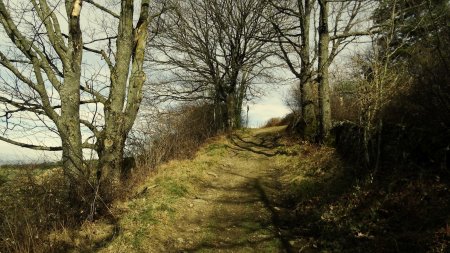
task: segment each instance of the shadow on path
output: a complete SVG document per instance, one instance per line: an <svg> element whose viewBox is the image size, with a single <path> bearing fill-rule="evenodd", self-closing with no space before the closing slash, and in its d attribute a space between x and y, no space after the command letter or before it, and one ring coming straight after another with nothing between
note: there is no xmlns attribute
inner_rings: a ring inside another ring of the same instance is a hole
<svg viewBox="0 0 450 253"><path fill-rule="evenodd" d="M260 179L257 179L255 183L256 189L258 192L262 201L263 201L265 208L270 211L272 223L276 230L275 232L276 232L278 238L282 244L285 251L288 253L294 252L289 242L288 236L284 235L284 233L281 228L282 223L281 222L279 215L276 210L274 205L272 205L264 189Z"/></svg>
<svg viewBox="0 0 450 253"><path fill-rule="evenodd" d="M208 215L205 219L207 223L201 225L209 230L209 234L202 242L197 242L192 246L184 248L181 252L195 252L199 251L218 252L284 252L289 253L294 252L289 242L290 236L288 232L282 230L281 225L281 220L277 212L277 207L269 200L268 191L276 191L279 187L276 181L268 181L261 178L261 175L254 177L236 172L236 170L229 170L225 169L223 173L227 178L231 177L235 178L234 182L203 182L202 188L205 189L204 194L198 197L211 205L218 208ZM220 196L213 195L209 196L212 193L218 193Z"/></svg>
<svg viewBox="0 0 450 253"><path fill-rule="evenodd" d="M229 148L240 151L249 151L253 153L260 154L268 157L272 157L283 153L278 150L273 150L282 145L277 142L282 137L278 136L274 136L270 137L260 138L261 141L258 143L251 140L247 140L239 135L233 134L229 136L229 139L235 147L229 146Z"/></svg>

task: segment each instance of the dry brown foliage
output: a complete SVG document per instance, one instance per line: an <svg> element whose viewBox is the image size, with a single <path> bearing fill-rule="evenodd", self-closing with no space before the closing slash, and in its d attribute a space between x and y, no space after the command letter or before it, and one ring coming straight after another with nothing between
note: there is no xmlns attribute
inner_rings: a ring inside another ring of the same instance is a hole
<svg viewBox="0 0 450 253"><path fill-rule="evenodd" d="M47 236L49 232L54 230L72 226L78 222L78 217L83 216L81 213L75 213L70 205L62 169L58 168L46 169L42 169L35 165L30 165L30 167L22 167L19 169L12 169L7 173L14 174L10 179L0 185L0 249L4 252L57 252L60 245L53 244L48 240Z"/></svg>
<svg viewBox="0 0 450 253"><path fill-rule="evenodd" d="M192 103L183 105L160 114L153 120L152 125L149 125L147 129L137 137L137 141L133 142L133 156L137 158L131 181L135 183L136 179L143 178L150 172L154 170L158 165L171 160L184 159L188 159L193 157L201 145L209 138L217 134L219 128L216 124L213 105L205 103Z"/></svg>

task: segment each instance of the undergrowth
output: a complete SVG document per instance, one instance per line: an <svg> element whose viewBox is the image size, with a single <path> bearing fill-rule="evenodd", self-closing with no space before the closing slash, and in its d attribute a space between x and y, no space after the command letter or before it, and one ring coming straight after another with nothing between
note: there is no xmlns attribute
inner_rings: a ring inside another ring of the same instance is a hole
<svg viewBox="0 0 450 253"><path fill-rule="evenodd" d="M448 184L434 174L396 172L386 173L375 178L367 171L344 162L333 149L309 144L298 147L299 158L281 170L280 178L284 190L273 193L272 198L278 205L286 209L286 215L281 216L282 222L299 248L308 248L314 252L318 250L322 252L448 252L450 239L449 223L450 219L450 192ZM279 157L278 160L287 158Z"/></svg>

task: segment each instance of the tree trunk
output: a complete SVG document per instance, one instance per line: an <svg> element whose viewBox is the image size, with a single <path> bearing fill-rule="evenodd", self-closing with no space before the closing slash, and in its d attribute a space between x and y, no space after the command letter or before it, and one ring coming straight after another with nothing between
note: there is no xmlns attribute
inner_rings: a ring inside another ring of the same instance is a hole
<svg viewBox="0 0 450 253"><path fill-rule="evenodd" d="M329 47L330 37L328 29L328 24L329 6L327 0L319 0L320 9L319 36L318 74L318 81L319 87L318 91L319 95L319 126L318 137L320 142L327 142L329 141L331 126L331 113L330 102L329 75L328 71L329 67Z"/></svg>
<svg viewBox="0 0 450 253"><path fill-rule="evenodd" d="M236 108L236 103L234 94L228 94L226 103L227 107L226 109L227 113L227 119L226 117L227 124L226 122L227 129L228 131L232 130L236 128L236 114L235 116Z"/></svg>
<svg viewBox="0 0 450 253"><path fill-rule="evenodd" d="M316 101L314 94L314 88L311 79L312 66L310 56L310 34L311 30L310 26L311 18L311 4L310 0L306 0L297 2L299 15L300 31L301 29L300 37L302 45L299 52L301 61L299 90L300 90L299 104L301 108L301 113L299 118L294 126L296 131L304 138L308 140L314 140L317 133L317 130Z"/></svg>
<svg viewBox="0 0 450 253"><path fill-rule="evenodd" d="M80 97L79 90L79 76L71 74L67 74L65 77L64 87L61 88L61 115L58 123L58 130L61 137L63 150L62 159L64 169L72 184L77 184L77 182L72 182L81 174L85 173L83 166L82 148L79 111L79 101Z"/></svg>
<svg viewBox="0 0 450 253"><path fill-rule="evenodd" d="M150 21L149 12L150 5L148 0L142 0L141 5L140 16L135 28L133 26L133 19L134 1L130 0L122 0L121 7L120 20L118 30L120 32L116 42L117 52L115 56L116 63L111 67L111 74L110 78L111 86L110 94L104 106L105 116L105 127L97 143L97 150L99 157L99 162L97 170L97 178L100 184L105 183L110 183L102 187L112 187L122 179L127 178L129 171L123 165L125 142L128 134L132 127L137 115L142 99L142 88L146 78L143 68L146 44L148 37L148 25Z"/></svg>
<svg viewBox="0 0 450 253"><path fill-rule="evenodd" d="M301 102L302 116L304 123L303 135L306 139L313 140L316 134L317 130L317 118L315 110L315 106L314 89L313 84L311 80L311 71L310 46L310 25L311 11L310 0L305 0L303 8L304 15L301 19L301 28L303 39L303 46L301 49L301 60L302 62L300 74L301 76L300 82L301 92Z"/></svg>
<svg viewBox="0 0 450 253"><path fill-rule="evenodd" d="M71 198L77 202L83 201L84 196L79 196L80 192L80 185L84 185L87 181L89 177L86 172L83 160L82 143L82 139L80 123L80 91L81 69L82 57L83 53L82 48L83 43L79 17L81 9L81 3L76 2L66 2L66 9L69 20L69 27L68 50L67 54L62 55L61 59L63 63L64 84L60 87L61 109L60 117L56 123L61 139L63 151L62 157L63 167L66 175L69 180L69 193Z"/></svg>
<svg viewBox="0 0 450 253"><path fill-rule="evenodd" d="M120 178L124 178L126 176L126 172L123 169L123 162L125 142L126 136L120 131L115 131L111 131L105 132L98 151L99 157L99 161L97 174L97 178L100 183L106 182L114 185L118 183Z"/></svg>
<svg viewBox="0 0 450 253"><path fill-rule="evenodd" d="M309 140L314 140L317 133L317 119L315 106L316 106L314 94L314 89L313 84L311 81L303 83L302 96L302 117L305 123L302 135Z"/></svg>
<svg viewBox="0 0 450 253"><path fill-rule="evenodd" d="M243 119L242 118L242 109L244 100L246 95L247 89L247 85L244 77L242 79L239 86L238 91L236 102L235 112L236 128L240 129L241 128L242 128ZM244 76L245 76L249 73L245 71Z"/></svg>

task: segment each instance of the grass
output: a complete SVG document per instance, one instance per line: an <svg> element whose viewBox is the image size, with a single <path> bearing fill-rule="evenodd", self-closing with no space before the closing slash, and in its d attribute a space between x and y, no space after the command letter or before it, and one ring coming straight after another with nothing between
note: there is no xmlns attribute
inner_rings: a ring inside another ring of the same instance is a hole
<svg viewBox="0 0 450 253"><path fill-rule="evenodd" d="M8 181L9 181L12 176L12 175L11 171L7 170L0 170L0 186L4 184Z"/></svg>
<svg viewBox="0 0 450 253"><path fill-rule="evenodd" d="M214 252L223 248L230 248L237 252L250 252L256 247L249 242L258 238L269 238L259 243L261 252L272 252L261 250L266 248L272 249L281 247L275 237L267 226L270 222L270 214L259 215L263 207L258 201L254 202L256 192L252 192L249 197L247 186L241 184L247 182L245 177L234 175L234 173L248 172L253 177L266 170L259 170L259 155L251 153L240 156L242 152L230 150L231 143L224 137L217 137L201 148L193 160L174 161L162 166L156 174L137 189L137 193L148 187L145 193L134 199L117 204L116 209L123 209L119 221L122 233L114 239L110 245L100 250L102 252L114 252L114 249L126 248L129 240L133 246L131 252L168 252L184 250L203 252ZM263 159L264 165L267 160Z"/></svg>
<svg viewBox="0 0 450 253"><path fill-rule="evenodd" d="M133 234L133 238L131 243L134 249L140 250L146 238L147 235L148 237L148 230L145 228L140 228Z"/></svg>
<svg viewBox="0 0 450 253"><path fill-rule="evenodd" d="M209 145L208 145L204 150L208 156L213 156L211 157L224 155L227 151L227 146L224 144L218 143L214 143Z"/></svg>
<svg viewBox="0 0 450 253"><path fill-rule="evenodd" d="M283 127L239 131L236 136L221 136L213 138L200 148L193 159L168 162L160 167L157 172L136 187L134 197L116 203L111 208L116 224L103 221L83 224L80 230L51 235L53 243L62 243L74 251L91 252L367 252L444 252L448 249L450 234L448 227L450 221L449 188L446 183L431 177L413 178L397 180L402 175L394 175L381 186L368 183L358 174L359 170L343 161L333 148L295 141L283 135Z"/></svg>
<svg viewBox="0 0 450 253"><path fill-rule="evenodd" d="M158 221L155 217L154 213L155 211L153 207L151 206L144 208L136 220L137 221L141 222L143 224L153 224L158 222ZM163 210L164 209L159 209L159 211Z"/></svg>
<svg viewBox="0 0 450 253"><path fill-rule="evenodd" d="M164 179L166 180L157 180L156 182L160 187L164 188L165 192L170 196L175 198L184 197L187 193L188 191L186 187L180 182L175 182L174 180L168 179Z"/></svg>

